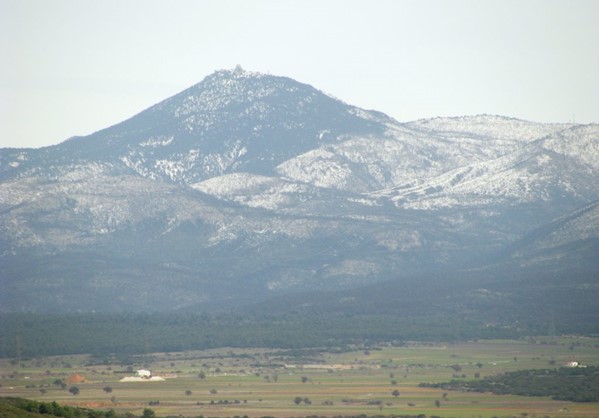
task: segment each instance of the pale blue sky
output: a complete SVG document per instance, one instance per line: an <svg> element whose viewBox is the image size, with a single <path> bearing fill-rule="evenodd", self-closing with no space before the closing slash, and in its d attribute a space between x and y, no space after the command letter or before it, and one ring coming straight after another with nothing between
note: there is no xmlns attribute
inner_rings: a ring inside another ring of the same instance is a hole
<svg viewBox="0 0 599 418"><path fill-rule="evenodd" d="M599 122L599 1L555 0L446 1L256 0L173 1L125 0L0 0L0 147L38 147L57 143L75 135L85 135L119 122L196 83L215 70L242 65L245 69L292 77L357 106L380 110L402 121L439 116L455 116L484 113L497 114L544 122Z"/></svg>

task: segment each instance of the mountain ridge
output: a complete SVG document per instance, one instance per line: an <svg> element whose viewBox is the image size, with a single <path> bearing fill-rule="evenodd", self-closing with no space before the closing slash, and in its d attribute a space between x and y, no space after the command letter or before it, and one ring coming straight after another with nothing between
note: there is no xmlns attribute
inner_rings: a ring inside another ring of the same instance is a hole
<svg viewBox="0 0 599 418"><path fill-rule="evenodd" d="M564 265L544 265L544 254L553 250L550 241L526 237L599 199L599 125L544 124L491 115L438 118L401 123L380 112L353 107L291 78L248 72L238 68L214 72L198 83L120 123L84 137L75 137L55 146L38 149L0 149L0 276L5 291L0 298L0 311L39 310L171 310L194 306L203 309L250 304L284 295L321 290L344 291L381 282L400 282L407 278L484 269L494 266L507 272L521 264L522 256L530 260L526 268L547 272L566 268L576 261L581 228L593 232L599 220L562 224L572 239L563 250ZM530 251L521 256L509 251L512 246L524 246ZM577 255L589 258L593 246ZM93 304L86 295L96 295Z"/></svg>

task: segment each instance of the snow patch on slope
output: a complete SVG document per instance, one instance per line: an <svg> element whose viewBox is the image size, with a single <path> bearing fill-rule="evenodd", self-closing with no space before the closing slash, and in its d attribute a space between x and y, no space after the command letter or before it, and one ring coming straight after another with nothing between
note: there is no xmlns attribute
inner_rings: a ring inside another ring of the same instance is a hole
<svg viewBox="0 0 599 418"><path fill-rule="evenodd" d="M284 177L297 181L312 184L318 187L344 189L348 184L352 171L348 164L341 159L334 153L322 148L319 148L308 152L285 162L277 167L277 172Z"/></svg>
<svg viewBox="0 0 599 418"><path fill-rule="evenodd" d="M557 124L539 123L508 117L493 115L476 115L472 116L450 117L441 117L419 120L404 124L412 128L437 134L456 136L457 135L483 137L513 141L517 141L521 143L527 143L540 138L571 127L573 124Z"/></svg>
<svg viewBox="0 0 599 418"><path fill-rule="evenodd" d="M288 207L292 207L296 204L307 199L307 195L312 193L311 186L287 181L282 179L248 173L234 173L217 177L199 183L191 184L192 188L225 200L232 201L250 207L272 210L281 210Z"/></svg>

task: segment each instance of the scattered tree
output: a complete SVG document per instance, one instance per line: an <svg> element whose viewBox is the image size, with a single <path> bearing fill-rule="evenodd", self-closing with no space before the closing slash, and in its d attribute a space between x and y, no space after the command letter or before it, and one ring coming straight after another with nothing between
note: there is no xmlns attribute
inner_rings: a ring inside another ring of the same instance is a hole
<svg viewBox="0 0 599 418"><path fill-rule="evenodd" d="M188 389L188 390L185 391L185 393L188 397L189 396L192 394L192 391Z"/></svg>
<svg viewBox="0 0 599 418"><path fill-rule="evenodd" d="M397 389L393 391L392 394L394 397L398 397L400 394L400 393Z"/></svg>
<svg viewBox="0 0 599 418"><path fill-rule="evenodd" d="M64 381L65 380L60 379L56 379L53 383L55 385L60 386L63 390L65 389L67 385Z"/></svg>
<svg viewBox="0 0 599 418"><path fill-rule="evenodd" d="M103 391L106 393L110 393L112 392L112 388L109 386L107 386L103 388Z"/></svg>
<svg viewBox="0 0 599 418"><path fill-rule="evenodd" d="M155 413L152 409L146 408L143 411L142 418L156 418L156 414Z"/></svg>
<svg viewBox="0 0 599 418"><path fill-rule="evenodd" d="M78 395L80 391L78 387L76 386L72 386L69 388L69 392L74 395Z"/></svg>
<svg viewBox="0 0 599 418"><path fill-rule="evenodd" d="M294 398L294 403L297 405L301 404L303 402L307 405L311 405L312 403L312 402L309 398L305 397L303 398L299 396L298 396Z"/></svg>

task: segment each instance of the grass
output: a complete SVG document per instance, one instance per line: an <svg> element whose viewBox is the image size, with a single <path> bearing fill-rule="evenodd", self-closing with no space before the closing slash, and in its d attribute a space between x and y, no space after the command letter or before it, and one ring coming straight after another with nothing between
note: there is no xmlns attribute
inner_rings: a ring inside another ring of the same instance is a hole
<svg viewBox="0 0 599 418"><path fill-rule="evenodd" d="M382 346L356 349L339 353L308 353L299 357L280 350L227 349L177 353L157 353L136 358L134 364L118 364L115 358L105 363L86 356L69 356L22 360L0 359L0 396L15 396L44 401L55 401L65 404L141 415L144 408L152 408L159 415L227 417L247 415L253 417L269 416L280 417L317 415L325 416L419 414L453 417L533 416L599 416L599 403L575 403L539 398L457 392L417 387L420 382L442 382L456 378L473 379L477 373L482 377L521 369L557 367L573 360L588 365L599 365L599 339L578 337L560 337L507 341L484 341L455 344L414 344L403 347ZM168 378L163 382L119 382L128 369L149 368L155 374ZM75 373L85 376L85 382L73 384L81 389L77 396L53 384L58 379L66 380ZM109 394L102 389L108 386L113 389ZM298 405L293 401L296 397L303 399ZM400 396L393 396L393 390L400 391ZM197 377L202 372L206 378Z"/></svg>

